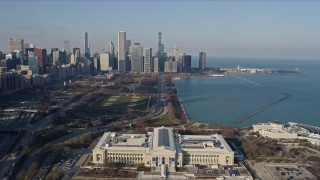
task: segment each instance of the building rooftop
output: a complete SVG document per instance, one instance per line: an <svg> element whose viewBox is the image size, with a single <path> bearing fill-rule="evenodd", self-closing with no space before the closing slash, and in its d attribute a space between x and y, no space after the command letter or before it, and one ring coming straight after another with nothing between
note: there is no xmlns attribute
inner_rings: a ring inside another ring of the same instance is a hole
<svg viewBox="0 0 320 180"><path fill-rule="evenodd" d="M120 151L125 149L128 150L143 150L148 152L151 151L173 151L179 153L183 151L210 151L229 152L233 153L233 151L221 135L216 134L214 135L184 135L174 134L171 128L160 127L158 128L154 128L154 131L147 134L120 134L113 132L106 132L101 138L94 149L95 150L99 149L104 150L118 150Z"/></svg>
<svg viewBox="0 0 320 180"><path fill-rule="evenodd" d="M101 138L99 142L97 144L94 149L119 149L119 150L123 149L123 147L129 148L131 150L139 150L144 149L148 146L147 142L147 138L146 135L142 134L117 134L113 132L106 132Z"/></svg>
<svg viewBox="0 0 320 180"><path fill-rule="evenodd" d="M214 135L201 135L203 136L195 135L182 135L179 140L180 148L184 149L188 149L188 151L192 151L193 150L198 151L204 149L202 150L223 151L233 152L229 145L227 143L221 135L216 134Z"/></svg>
<svg viewBox="0 0 320 180"><path fill-rule="evenodd" d="M172 129L163 127L158 127L160 128L154 128L153 137L152 146L153 144L153 150L156 151L160 149L171 150L171 151L175 151L174 135Z"/></svg>

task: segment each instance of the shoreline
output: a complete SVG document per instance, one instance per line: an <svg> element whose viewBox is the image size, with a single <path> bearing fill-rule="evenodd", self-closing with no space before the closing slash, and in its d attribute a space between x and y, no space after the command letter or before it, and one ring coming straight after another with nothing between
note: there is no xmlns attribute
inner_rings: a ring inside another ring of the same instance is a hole
<svg viewBox="0 0 320 180"><path fill-rule="evenodd" d="M187 113L182 102L183 102L182 98L180 96L179 90L174 82L173 81L174 86L177 91L177 96L179 101L185 117L186 118L186 122L189 123L190 121L188 117ZM172 82L172 79L171 80Z"/></svg>

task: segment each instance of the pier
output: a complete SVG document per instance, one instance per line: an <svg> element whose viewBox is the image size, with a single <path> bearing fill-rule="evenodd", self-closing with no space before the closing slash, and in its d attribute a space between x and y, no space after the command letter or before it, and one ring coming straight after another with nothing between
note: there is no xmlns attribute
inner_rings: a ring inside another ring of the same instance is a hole
<svg viewBox="0 0 320 180"><path fill-rule="evenodd" d="M242 118L237 120L236 123L237 124L238 124L250 118L258 113L268 109L277 104L285 100L290 97L290 95L286 93L281 93L285 95L284 97L278 100L267 105L262 107L246 116Z"/></svg>
<svg viewBox="0 0 320 180"><path fill-rule="evenodd" d="M240 79L244 81L246 81L250 83L255 84L255 85L263 87L263 85L250 80L246 79L242 77L237 76L233 74L229 74L230 76Z"/></svg>

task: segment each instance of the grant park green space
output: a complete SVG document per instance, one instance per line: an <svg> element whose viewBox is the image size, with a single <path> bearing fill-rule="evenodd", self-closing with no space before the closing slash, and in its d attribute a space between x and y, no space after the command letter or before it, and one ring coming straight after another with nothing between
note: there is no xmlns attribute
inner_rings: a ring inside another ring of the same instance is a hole
<svg viewBox="0 0 320 180"><path fill-rule="evenodd" d="M178 125L172 121L169 117L168 113L160 117L153 120L152 124L156 126L161 126L159 125L164 126L173 126Z"/></svg>
<svg viewBox="0 0 320 180"><path fill-rule="evenodd" d="M63 122L60 121L61 124L70 123L77 121L99 120L106 121L113 121L118 120L121 118L137 118L143 116L147 113L148 100L150 99L146 96L119 95L112 95L108 94L106 95L102 95L95 100L86 103L81 106L68 111L66 114L67 115Z"/></svg>
<svg viewBox="0 0 320 180"><path fill-rule="evenodd" d="M82 93L79 92L71 91L70 92L64 91L65 92L60 92L54 95L53 98L54 99L62 99L67 100L71 99L76 96Z"/></svg>

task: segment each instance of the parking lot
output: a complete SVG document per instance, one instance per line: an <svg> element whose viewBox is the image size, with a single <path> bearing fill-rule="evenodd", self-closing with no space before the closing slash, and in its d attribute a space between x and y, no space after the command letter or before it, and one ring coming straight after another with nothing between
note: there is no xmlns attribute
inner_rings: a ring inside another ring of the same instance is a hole
<svg viewBox="0 0 320 180"><path fill-rule="evenodd" d="M302 179L308 179L312 180L317 179L314 175L310 173L307 169L298 165L294 164L266 163L256 163L254 166L256 167L262 177L262 179L271 179L288 180L293 179L291 180Z"/></svg>

